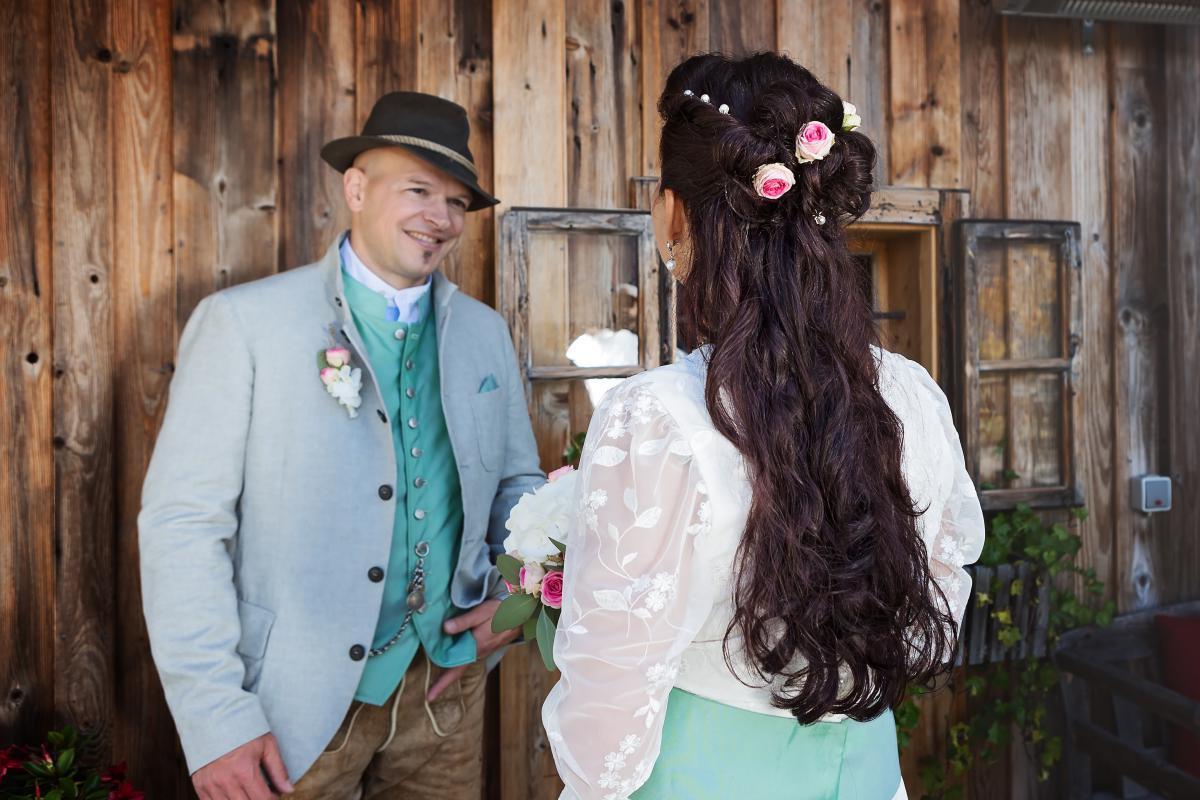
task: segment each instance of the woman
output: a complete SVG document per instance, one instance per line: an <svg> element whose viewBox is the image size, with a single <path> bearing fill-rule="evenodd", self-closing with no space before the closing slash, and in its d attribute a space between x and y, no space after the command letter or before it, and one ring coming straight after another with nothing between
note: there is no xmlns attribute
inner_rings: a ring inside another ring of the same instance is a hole
<svg viewBox="0 0 1200 800"><path fill-rule="evenodd" d="M736 61L713 55L691 57L672 72L660 100L662 182L652 214L663 257L678 279L678 322L698 348L682 362L639 375L610 392L592 420L581 465L579 513L570 535L564 599L555 656L563 675L545 704L543 717L567 798L830 798L872 800L904 797L891 711L910 683L929 684L950 662L970 582L962 567L979 556L983 519L943 393L921 366L878 348L868 299L844 229L868 209L874 148L856 128L854 109L785 56L762 54Z"/></svg>

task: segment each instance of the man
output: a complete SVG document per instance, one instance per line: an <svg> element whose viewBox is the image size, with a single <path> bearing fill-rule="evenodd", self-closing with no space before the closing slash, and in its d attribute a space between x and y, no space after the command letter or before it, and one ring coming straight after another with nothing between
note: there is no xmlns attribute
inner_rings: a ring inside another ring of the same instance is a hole
<svg viewBox="0 0 1200 800"><path fill-rule="evenodd" d="M461 236L465 214L497 203L477 182L463 108L431 95L397 92L379 100L359 136L335 140L321 150L324 160L341 172L353 223L318 263L217 293L200 303L184 331L166 415L146 480L139 524L144 605L152 650L201 800L256 799L293 791L296 798L479 797L485 660L514 636L492 634L489 623L506 589L493 564L511 506L543 481L511 340L499 314L463 295L437 269Z"/></svg>

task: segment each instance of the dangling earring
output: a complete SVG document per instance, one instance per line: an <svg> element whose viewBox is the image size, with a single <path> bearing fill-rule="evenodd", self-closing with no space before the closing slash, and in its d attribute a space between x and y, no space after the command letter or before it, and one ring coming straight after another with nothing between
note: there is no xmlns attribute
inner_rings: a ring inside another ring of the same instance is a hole
<svg viewBox="0 0 1200 800"><path fill-rule="evenodd" d="M673 271L676 266L676 261L674 251L674 240L666 241L666 247L668 251L669 257L665 263L665 266L668 271Z"/></svg>

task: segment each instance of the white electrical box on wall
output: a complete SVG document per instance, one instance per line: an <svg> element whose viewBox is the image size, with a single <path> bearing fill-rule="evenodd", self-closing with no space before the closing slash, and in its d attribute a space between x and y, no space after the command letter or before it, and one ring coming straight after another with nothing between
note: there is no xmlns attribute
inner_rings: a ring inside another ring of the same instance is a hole
<svg viewBox="0 0 1200 800"><path fill-rule="evenodd" d="M1158 475L1145 475L1132 479L1132 498L1131 502L1134 510L1146 513L1156 513L1170 510L1172 503L1172 483L1170 477Z"/></svg>

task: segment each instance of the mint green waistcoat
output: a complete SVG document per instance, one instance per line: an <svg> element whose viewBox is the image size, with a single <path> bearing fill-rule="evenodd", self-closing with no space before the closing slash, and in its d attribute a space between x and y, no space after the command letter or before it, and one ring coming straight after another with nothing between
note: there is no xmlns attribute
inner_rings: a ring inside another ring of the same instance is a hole
<svg viewBox="0 0 1200 800"><path fill-rule="evenodd" d="M368 658L355 699L381 706L397 687L420 645L434 664L445 668L475 661L475 641L469 631L453 636L443 633L443 621L461 612L450 601L450 583L459 552L463 521L461 488L441 401L436 325L432 311L432 292L427 292L419 302L419 320L411 324L387 320L387 300L343 272L346 297L381 393L386 419L381 419L366 397L360 418L361 424L390 424L397 465L395 488L396 510L382 603L372 647L380 648L395 634L405 619L408 587L418 560L414 552L419 543L427 542L430 550L424 561L426 611L415 614L403 636L386 653Z"/></svg>

